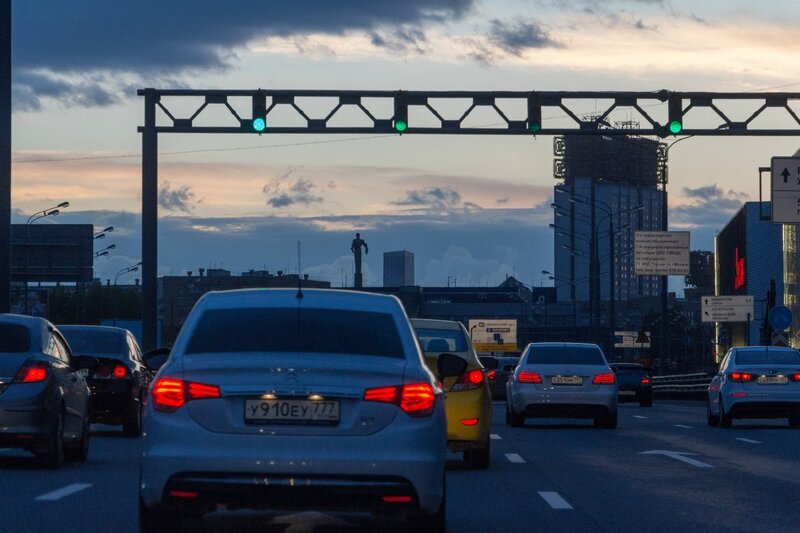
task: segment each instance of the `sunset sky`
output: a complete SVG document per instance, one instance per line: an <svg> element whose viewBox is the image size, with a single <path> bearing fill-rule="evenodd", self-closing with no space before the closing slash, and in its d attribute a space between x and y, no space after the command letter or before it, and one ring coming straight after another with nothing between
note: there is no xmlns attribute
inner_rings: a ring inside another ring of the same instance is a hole
<svg viewBox="0 0 800 533"><path fill-rule="evenodd" d="M13 0L13 114L12 221L21 224L30 214L67 200L72 205L61 214L36 223L88 223L116 228L97 248L116 243L114 252L97 260L94 275L104 280L140 259L141 139L135 128L143 124L143 99L135 94L139 88L470 90L800 91L800 39L796 28L800 7L796 1L674 0L437 0L271 1ZM252 269L300 271L338 286L352 283L351 238L359 230L371 249L365 260L365 285L382 284L382 252L405 249L416 253L416 280L421 285L495 285L511 274L532 285L551 284L539 272L553 269L552 229L553 145L552 137L288 135L160 135L160 180L159 275L217 266L237 272ZM713 236L744 201L758 199L758 166L768 166L770 157L792 155L800 146L797 138L691 138L670 149L670 226L692 231L692 249L713 249Z"/></svg>

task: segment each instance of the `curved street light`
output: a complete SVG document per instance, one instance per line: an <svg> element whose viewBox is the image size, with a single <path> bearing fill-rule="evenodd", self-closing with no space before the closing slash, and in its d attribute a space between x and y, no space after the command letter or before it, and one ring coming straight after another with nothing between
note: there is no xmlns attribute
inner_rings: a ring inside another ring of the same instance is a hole
<svg viewBox="0 0 800 533"><path fill-rule="evenodd" d="M110 226L103 229L98 232L93 233L93 239L97 240L98 239L102 239L106 237L106 234L114 231L114 226Z"/></svg>
<svg viewBox="0 0 800 533"><path fill-rule="evenodd" d="M124 268L117 272L114 279L114 284L116 287L119 277L127 273L138 271L140 266L143 265L141 261L134 265Z"/></svg>
<svg viewBox="0 0 800 533"><path fill-rule="evenodd" d="M61 209L69 207L70 203L66 201L60 203L57 205L37 212L31 215L27 220L26 224L30 224L35 221L39 219L43 218L47 216L54 216L59 214Z"/></svg>
<svg viewBox="0 0 800 533"><path fill-rule="evenodd" d="M61 209L66 208L70 205L67 200L56 205L34 213L26 220L25 241L25 266L24 307L26 316L29 312L28 292L29 276L29 249L30 245L29 240L29 236L27 226L38 220L47 216L55 216L59 214Z"/></svg>
<svg viewBox="0 0 800 533"><path fill-rule="evenodd" d="M116 244L111 244L105 248L96 252L94 252L94 257L96 258L101 256L108 255L108 250L111 250L116 248Z"/></svg>

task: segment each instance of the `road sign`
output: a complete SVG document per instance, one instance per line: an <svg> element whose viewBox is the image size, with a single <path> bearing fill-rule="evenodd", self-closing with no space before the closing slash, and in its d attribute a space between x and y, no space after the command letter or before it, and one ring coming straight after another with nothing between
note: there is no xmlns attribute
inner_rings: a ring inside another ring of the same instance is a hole
<svg viewBox="0 0 800 533"><path fill-rule="evenodd" d="M769 317L769 323L775 330L782 331L789 327L792 322L792 313L790 309L783 305L775 305L769 312L768 319Z"/></svg>
<svg viewBox="0 0 800 533"><path fill-rule="evenodd" d="M745 322L753 319L753 296L749 295L744 295L732 296L703 296L701 302L702 322Z"/></svg>
<svg viewBox="0 0 800 533"><path fill-rule="evenodd" d="M688 231L635 231L635 238L634 261L635 275L689 275L690 254L689 250L690 242L690 236Z"/></svg>
<svg viewBox="0 0 800 533"><path fill-rule="evenodd" d="M614 347L619 348L650 348L650 331L614 331L615 341Z"/></svg>
<svg viewBox="0 0 800 533"><path fill-rule="evenodd" d="M481 353L504 352L517 352L517 321L514 319L503 320L479 319L477 320L469 320L469 328L473 346L477 352Z"/></svg>
<svg viewBox="0 0 800 533"><path fill-rule="evenodd" d="M800 157L772 157L771 165L772 222L777 223L800 223Z"/></svg>
<svg viewBox="0 0 800 533"><path fill-rule="evenodd" d="M782 332L772 332L771 346L778 346L785 347L789 346L789 342L786 334Z"/></svg>

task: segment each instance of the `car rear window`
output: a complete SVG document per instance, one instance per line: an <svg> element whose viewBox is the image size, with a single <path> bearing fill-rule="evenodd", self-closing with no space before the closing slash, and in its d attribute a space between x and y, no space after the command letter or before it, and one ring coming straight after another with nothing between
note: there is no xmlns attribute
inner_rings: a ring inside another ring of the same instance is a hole
<svg viewBox="0 0 800 533"><path fill-rule="evenodd" d="M30 335L27 329L23 326L15 324L0 324L0 353L24 353L29 351L31 346Z"/></svg>
<svg viewBox="0 0 800 533"><path fill-rule="evenodd" d="M741 350L736 352L735 361L737 365L758 364L781 364L796 365L800 364L800 353L796 350Z"/></svg>
<svg viewBox="0 0 800 533"><path fill-rule="evenodd" d="M462 331L458 330L437 329L429 328L416 328L415 330L423 350L427 352L464 352L469 350L468 344Z"/></svg>
<svg viewBox="0 0 800 533"><path fill-rule="evenodd" d="M262 308L206 310L200 318L188 343L186 353L291 352L357 354L401 358L405 357L400 336L392 315L387 313L332 309Z"/></svg>
<svg viewBox="0 0 800 533"><path fill-rule="evenodd" d="M61 330L68 343L73 354L78 355L107 356L115 356L119 357L125 352L123 340L120 334L109 331L97 331Z"/></svg>
<svg viewBox="0 0 800 533"><path fill-rule="evenodd" d="M565 364L588 365L604 365L605 361L601 351L597 347L569 346L543 346L531 348L526 360L526 364Z"/></svg>

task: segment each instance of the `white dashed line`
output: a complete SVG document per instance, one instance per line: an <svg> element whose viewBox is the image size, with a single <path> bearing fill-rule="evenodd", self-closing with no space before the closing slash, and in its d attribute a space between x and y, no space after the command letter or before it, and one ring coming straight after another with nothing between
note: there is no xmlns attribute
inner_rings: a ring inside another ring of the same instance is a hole
<svg viewBox="0 0 800 533"><path fill-rule="evenodd" d="M514 463L525 463L525 461L519 454L513 453L506 453L505 455L509 462Z"/></svg>
<svg viewBox="0 0 800 533"><path fill-rule="evenodd" d="M638 415L633 415L634 418L641 419L646 419L649 417Z"/></svg>
<svg viewBox="0 0 800 533"><path fill-rule="evenodd" d="M763 442L758 441L745 438L736 438L736 440L737 440L748 443L755 444L763 444Z"/></svg>
<svg viewBox="0 0 800 533"><path fill-rule="evenodd" d="M695 427L681 424L675 424L674 427L676 427L686 429L692 429Z"/></svg>
<svg viewBox="0 0 800 533"><path fill-rule="evenodd" d="M490 439L495 440L502 440L502 438L500 435L496 434L490 434Z"/></svg>
<svg viewBox="0 0 800 533"><path fill-rule="evenodd" d="M35 500L40 501L55 501L75 493L86 489L92 486L92 484L82 483L76 483L64 487L55 491L36 497Z"/></svg>
<svg viewBox="0 0 800 533"><path fill-rule="evenodd" d="M552 509L565 509L569 510L574 508L556 492L543 491L539 491L538 493Z"/></svg>

